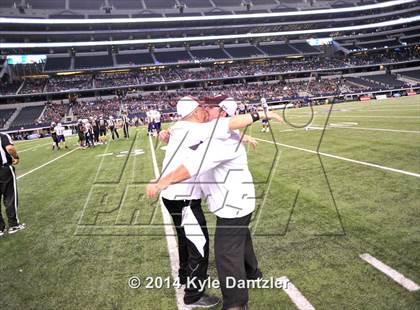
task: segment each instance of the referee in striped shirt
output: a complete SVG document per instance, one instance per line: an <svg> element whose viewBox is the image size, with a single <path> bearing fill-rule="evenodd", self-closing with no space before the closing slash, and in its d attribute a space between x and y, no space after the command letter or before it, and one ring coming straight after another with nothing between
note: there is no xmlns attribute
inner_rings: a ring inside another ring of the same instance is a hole
<svg viewBox="0 0 420 310"><path fill-rule="evenodd" d="M17 211L18 211L18 202L17 183L14 165L19 164L19 158L15 147L10 136L4 133L0 133L1 142L0 153L1 157L0 178L0 200L2 195L8 220L8 234L13 234L25 228L25 224L19 222ZM0 210L0 237L6 233L6 226Z"/></svg>

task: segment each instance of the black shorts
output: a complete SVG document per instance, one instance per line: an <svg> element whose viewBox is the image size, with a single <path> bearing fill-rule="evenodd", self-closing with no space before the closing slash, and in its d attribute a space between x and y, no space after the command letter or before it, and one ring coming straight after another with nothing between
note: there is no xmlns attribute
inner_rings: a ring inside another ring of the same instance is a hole
<svg viewBox="0 0 420 310"><path fill-rule="evenodd" d="M80 132L78 133L79 141L84 141L85 140L85 136L84 133Z"/></svg>
<svg viewBox="0 0 420 310"><path fill-rule="evenodd" d="M99 133L100 136L106 136L106 128L100 128Z"/></svg>

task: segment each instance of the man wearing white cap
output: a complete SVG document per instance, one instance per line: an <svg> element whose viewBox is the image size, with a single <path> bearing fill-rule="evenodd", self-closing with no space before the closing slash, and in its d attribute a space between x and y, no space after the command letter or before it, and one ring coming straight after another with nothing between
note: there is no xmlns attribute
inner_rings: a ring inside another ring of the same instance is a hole
<svg viewBox="0 0 420 310"><path fill-rule="evenodd" d="M184 182L170 186L161 193L162 201L172 217L177 232L179 260L179 279L181 284L188 284L185 288L184 303L196 307L210 307L219 303L220 299L214 296L209 296L194 285L201 281L206 281L209 255L209 241L206 220L201 207L201 191L199 186L194 186L192 180L185 180ZM177 104L177 113L182 119L168 129L170 138L163 163L162 177L182 164L190 148L199 145L202 136L211 135L211 127L201 124L208 121L208 114L197 98L187 96L180 99ZM181 221L188 216L188 223ZM195 277L196 281L191 281Z"/></svg>
<svg viewBox="0 0 420 310"><path fill-rule="evenodd" d="M281 121L281 116L271 112L255 112L248 115L241 115L234 117L223 117L225 116L234 115L237 106L233 99L220 96L206 100L210 117L216 117L216 126L214 131L216 134L206 137L194 148L190 148L188 156L184 157L183 164L170 173L166 173L157 183L148 185L147 191L148 197L153 197L160 190L171 187L176 183L187 179L194 182L194 187L199 187L208 198L208 209L217 216L217 223L215 235L215 255L217 268L223 296L223 309L246 309L248 301L248 288L234 286L229 288L227 284L227 279L243 280L260 278L261 274L253 248L250 232L248 227L255 205L255 190L252 177L248 167L246 150L241 143L241 135L236 129L243 128L262 117L275 118Z"/></svg>

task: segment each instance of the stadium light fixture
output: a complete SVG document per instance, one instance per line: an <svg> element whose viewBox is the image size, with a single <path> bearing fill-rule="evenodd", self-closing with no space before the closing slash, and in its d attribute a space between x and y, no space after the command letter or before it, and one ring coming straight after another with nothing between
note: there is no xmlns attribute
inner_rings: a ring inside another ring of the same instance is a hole
<svg viewBox="0 0 420 310"><path fill-rule="evenodd" d="M185 37L154 39L119 40L117 41L95 41L73 42L53 42L31 43L0 43L0 49L29 48L79 47L100 46L125 45L144 44L170 43L179 42L210 41L237 39L259 38L266 37L275 37L291 35L327 33L361 30L374 28L378 28L410 23L420 21L420 15L417 16L376 23L353 26L337 27L317 29L273 32L261 33L250 33L230 35L219 35L205 36Z"/></svg>
<svg viewBox="0 0 420 310"><path fill-rule="evenodd" d="M0 24L44 24L48 25L61 24L110 24L133 23L151 23L174 22L197 21L239 20L241 19L245 20L248 19L278 17L312 15L342 13L349 12L366 11L376 9L384 8L416 2L418 0L395 0L391 1L383 2L373 4L351 7L324 9L301 11L278 12L270 13L257 13L230 15L197 16L169 17L161 17L125 18L97 19L58 19L20 18L0 17Z"/></svg>

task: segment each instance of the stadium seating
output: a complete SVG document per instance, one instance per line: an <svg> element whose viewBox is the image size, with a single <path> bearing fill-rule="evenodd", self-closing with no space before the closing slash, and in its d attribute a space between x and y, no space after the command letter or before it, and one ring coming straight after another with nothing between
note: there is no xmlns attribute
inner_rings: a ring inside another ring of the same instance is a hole
<svg viewBox="0 0 420 310"><path fill-rule="evenodd" d="M16 110L17 109L0 109L0 128L3 128L8 119L9 119Z"/></svg>
<svg viewBox="0 0 420 310"><path fill-rule="evenodd" d="M0 1L0 7L5 8L10 8L14 5L15 1L16 0L4 0Z"/></svg>
<svg viewBox="0 0 420 310"><path fill-rule="evenodd" d="M154 52L154 54L156 58L157 63L170 63L189 62L193 60L191 58L187 51L183 50L178 50L180 51L172 51L168 52L164 51L160 52Z"/></svg>
<svg viewBox="0 0 420 310"><path fill-rule="evenodd" d="M154 61L150 53L146 52L142 53L128 54L120 54L116 55L117 64L120 65L126 65L130 64L135 65L141 65L154 64Z"/></svg>
<svg viewBox="0 0 420 310"><path fill-rule="evenodd" d="M47 57L47 59L45 69L47 71L63 70L67 70L70 69L71 58L69 57Z"/></svg>
<svg viewBox="0 0 420 310"><path fill-rule="evenodd" d="M223 6L230 7L240 7L241 3L241 0L213 0L213 1L217 7L225 7Z"/></svg>
<svg viewBox="0 0 420 310"><path fill-rule="evenodd" d="M230 58L222 49L217 47L212 48L207 48L203 49L197 48L191 48L190 52L195 58L199 60L210 59L225 59Z"/></svg>
<svg viewBox="0 0 420 310"><path fill-rule="evenodd" d="M56 0L52 1L48 0L31 0L27 1L29 2L33 9L65 9L65 0Z"/></svg>
<svg viewBox="0 0 420 310"><path fill-rule="evenodd" d="M10 82L6 80L2 80L0 84L0 95L11 95L16 94L17 90L18 90L22 83L22 81L14 81Z"/></svg>
<svg viewBox="0 0 420 310"><path fill-rule="evenodd" d="M87 1L83 0L69 0L69 7L70 9L81 10L86 10L99 9L104 2L103 0L91 0Z"/></svg>
<svg viewBox="0 0 420 310"><path fill-rule="evenodd" d="M72 90L79 90L88 89L92 88L92 75L79 75L75 76L55 77L50 77L47 84L46 89L47 92L58 92Z"/></svg>
<svg viewBox="0 0 420 310"><path fill-rule="evenodd" d="M146 8L153 9L172 8L174 8L175 4L176 4L175 0L144 0L146 7Z"/></svg>
<svg viewBox="0 0 420 310"><path fill-rule="evenodd" d="M385 41L381 41L362 43L358 43L357 45L362 48L372 49L377 48L381 48L395 46L401 45L401 43L397 40L383 40Z"/></svg>
<svg viewBox="0 0 420 310"><path fill-rule="evenodd" d="M21 94L42 93L44 89L45 85L47 81L46 79L26 79L24 82L23 86L20 91L20 95Z"/></svg>
<svg viewBox="0 0 420 310"><path fill-rule="evenodd" d="M278 43L276 44L263 44L263 43L259 46L261 50L262 50L267 54L271 56L286 55L296 55L300 53L295 49L290 46L291 45Z"/></svg>
<svg viewBox="0 0 420 310"><path fill-rule="evenodd" d="M356 77L346 77L347 81L351 82L351 83L359 85L364 88L366 89L375 90L379 90L384 88L385 87L380 87L379 85L368 80L363 79Z"/></svg>
<svg viewBox="0 0 420 310"><path fill-rule="evenodd" d="M410 71L400 72L400 74L409 78L414 79L420 82L420 70L412 70L414 71Z"/></svg>
<svg viewBox="0 0 420 310"><path fill-rule="evenodd" d="M111 56L109 55L98 55L96 56L76 56L75 59L75 68L77 69L90 68L111 67L113 66L113 61Z"/></svg>
<svg viewBox="0 0 420 310"><path fill-rule="evenodd" d="M225 47L225 49L232 57L237 58L247 58L260 56L264 56L264 53L260 51L260 50L253 46L240 46L234 47L236 46L232 46L230 47Z"/></svg>
<svg viewBox="0 0 420 310"><path fill-rule="evenodd" d="M380 75L375 75L367 76L366 79L376 82L382 85L384 85L385 83L386 86L398 88L399 87L404 87L406 86L404 82L397 80L395 76L390 74L382 74Z"/></svg>
<svg viewBox="0 0 420 310"><path fill-rule="evenodd" d="M210 0L185 0L181 1L184 2L188 8L208 8L212 7L212 4L208 1Z"/></svg>
<svg viewBox="0 0 420 310"><path fill-rule="evenodd" d="M44 109L44 105L40 105L42 106L31 106L22 108L22 109L12 123L10 127L10 129L18 129L21 127L25 127L27 128L31 126L35 126L38 119L40 115Z"/></svg>
<svg viewBox="0 0 420 310"><path fill-rule="evenodd" d="M143 7L140 0L115 0L113 1L109 1L111 5L115 7L117 9L121 9L125 10L130 9L143 9Z"/></svg>
<svg viewBox="0 0 420 310"><path fill-rule="evenodd" d="M314 47L305 42L300 42L302 43L294 43L290 44L292 47L300 51L305 54L314 53L320 53L320 51Z"/></svg>

